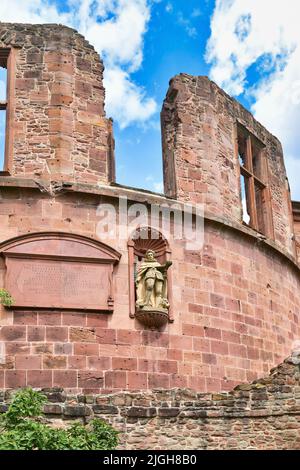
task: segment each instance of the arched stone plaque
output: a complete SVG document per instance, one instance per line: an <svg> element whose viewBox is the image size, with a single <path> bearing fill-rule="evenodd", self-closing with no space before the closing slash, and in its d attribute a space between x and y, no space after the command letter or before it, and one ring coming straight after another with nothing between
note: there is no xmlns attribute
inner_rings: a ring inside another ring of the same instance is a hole
<svg viewBox="0 0 300 470"><path fill-rule="evenodd" d="M13 308L73 309L99 311L112 311L114 302L113 289L113 266L120 260L120 254L115 250L100 242L78 235L52 232L31 234L15 238L0 245L0 253L5 259L6 270L5 281L5 288L14 299Z"/></svg>

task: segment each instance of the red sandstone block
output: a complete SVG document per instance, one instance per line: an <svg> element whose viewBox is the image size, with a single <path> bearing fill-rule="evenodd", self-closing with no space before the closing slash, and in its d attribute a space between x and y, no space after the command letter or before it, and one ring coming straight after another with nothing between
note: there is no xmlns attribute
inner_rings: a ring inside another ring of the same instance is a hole
<svg viewBox="0 0 300 470"><path fill-rule="evenodd" d="M116 330L111 329L107 329L101 328L96 327L95 329L96 339L98 343L103 344L116 344Z"/></svg>
<svg viewBox="0 0 300 470"><path fill-rule="evenodd" d="M119 369L120 370L137 370L137 360L132 358L113 357L112 360L112 366L113 370Z"/></svg>
<svg viewBox="0 0 300 470"><path fill-rule="evenodd" d="M37 323L37 313L33 312L26 312L18 311L14 311L13 314L13 321L14 325L36 325Z"/></svg>
<svg viewBox="0 0 300 470"><path fill-rule="evenodd" d="M44 388L48 387L52 387L52 371L48 370L47 371L41 370L28 370L27 373L27 386L32 387Z"/></svg>
<svg viewBox="0 0 300 470"><path fill-rule="evenodd" d="M209 305L210 303L210 295L209 293L204 291L196 290L195 293L195 304L205 305Z"/></svg>
<svg viewBox="0 0 300 470"><path fill-rule="evenodd" d="M91 71L91 61L89 60L83 59L79 57L77 57L76 62L76 66L80 71L89 72Z"/></svg>
<svg viewBox="0 0 300 470"><path fill-rule="evenodd" d="M274 360L273 355L274 357L273 352L269 351L260 350L260 357L262 361L268 361L272 363L274 362L273 360L273 358Z"/></svg>
<svg viewBox="0 0 300 470"><path fill-rule="evenodd" d="M213 324L214 328L221 330L229 330L229 331L233 330L234 326L234 323L230 320L220 317L216 317L213 321ZM221 311L220 310L220 315L221 315L225 312Z"/></svg>
<svg viewBox="0 0 300 470"><path fill-rule="evenodd" d="M69 330L69 338L70 342L87 342L89 343L96 342L96 337L95 328L77 327L70 327Z"/></svg>
<svg viewBox="0 0 300 470"><path fill-rule="evenodd" d="M71 326L86 326L87 318L87 314L73 313L64 312L62 315L62 325Z"/></svg>
<svg viewBox="0 0 300 470"><path fill-rule="evenodd" d="M143 332L142 330L142 336L141 338L142 344L150 346L158 347L162 347L166 348L169 347L169 335L160 332L144 330Z"/></svg>
<svg viewBox="0 0 300 470"><path fill-rule="evenodd" d="M241 342L241 337L239 333L236 333L232 331L222 331L222 337L223 341L240 344Z"/></svg>
<svg viewBox="0 0 300 470"><path fill-rule="evenodd" d="M211 352L217 354L223 355L227 355L228 353L228 345L226 342L222 341L215 340L211 340Z"/></svg>
<svg viewBox="0 0 300 470"><path fill-rule="evenodd" d="M178 364L178 374L180 375L187 376L191 376L193 373L193 368L195 364L191 363L187 363L183 362ZM197 365L197 362L196 363Z"/></svg>
<svg viewBox="0 0 300 470"><path fill-rule="evenodd" d="M68 369L76 369L81 370L86 369L86 362L87 358L85 356L79 355L81 356L68 356L67 359L67 365Z"/></svg>
<svg viewBox="0 0 300 470"><path fill-rule="evenodd" d="M117 344L124 344L133 345L133 344L137 345L141 344L141 333L140 331L126 330L117 330Z"/></svg>
<svg viewBox="0 0 300 470"><path fill-rule="evenodd" d="M202 354L198 352L184 352L184 361L189 362L197 362L195 363L201 362Z"/></svg>
<svg viewBox="0 0 300 470"><path fill-rule="evenodd" d="M252 382L258 378L258 374L257 371L248 371L250 370L246 371L247 382Z"/></svg>
<svg viewBox="0 0 300 470"><path fill-rule="evenodd" d="M209 338L220 339L221 339L221 331L219 329L207 327L204 327L205 336Z"/></svg>
<svg viewBox="0 0 300 470"><path fill-rule="evenodd" d="M46 369L66 369L67 365L67 360L66 356L51 355L49 354L43 356L43 368Z"/></svg>
<svg viewBox="0 0 300 470"><path fill-rule="evenodd" d="M164 360L166 361L157 361L158 368L158 372L170 374L177 374L178 372L178 370L177 361L170 361Z"/></svg>
<svg viewBox="0 0 300 470"><path fill-rule="evenodd" d="M16 388L25 387L26 385L26 372L21 370L16 371L12 370L6 370L5 373L5 388Z"/></svg>
<svg viewBox="0 0 300 470"><path fill-rule="evenodd" d="M135 389L139 390L143 389L147 389L147 373L138 372L134 372L130 371L127 375L127 381L129 390L130 389Z"/></svg>
<svg viewBox="0 0 300 470"><path fill-rule="evenodd" d="M254 348L248 347L247 348L247 357L250 359L254 360L258 360L260 355L259 352L259 350Z"/></svg>
<svg viewBox="0 0 300 470"><path fill-rule="evenodd" d="M41 367L41 356L37 356L33 355L29 356L25 355L16 355L15 359L16 369L21 369L25 370L30 369L28 370L36 369L40 369Z"/></svg>
<svg viewBox="0 0 300 470"><path fill-rule="evenodd" d="M240 304L240 302L238 300L229 298L226 298L225 301L226 309L231 310L229 311L234 311L239 312L241 307Z"/></svg>
<svg viewBox="0 0 300 470"><path fill-rule="evenodd" d="M205 378L203 377L191 376L187 378L188 383L188 387L192 389L201 391L205 391L206 384L205 383Z"/></svg>
<svg viewBox="0 0 300 470"><path fill-rule="evenodd" d="M171 374L173 375L170 375L170 388L186 388L188 385L187 377L175 374Z"/></svg>
<svg viewBox="0 0 300 470"><path fill-rule="evenodd" d="M233 356L242 357L247 357L247 348L243 345L231 343L229 343L229 354Z"/></svg>
<svg viewBox="0 0 300 470"><path fill-rule="evenodd" d="M187 263L192 263L195 265L201 265L201 254L197 251L193 251L185 250L184 253L184 258Z"/></svg>
<svg viewBox="0 0 300 470"><path fill-rule="evenodd" d="M74 355L96 356L99 354L99 345L94 343L74 343Z"/></svg>
<svg viewBox="0 0 300 470"><path fill-rule="evenodd" d="M210 255L205 253L202 258L202 262L204 266L209 267L213 269L216 269L217 267L216 257Z"/></svg>
<svg viewBox="0 0 300 470"><path fill-rule="evenodd" d="M81 134L84 134L84 136L92 136L92 127L90 124L84 123L77 121L75 123L75 131Z"/></svg>
<svg viewBox="0 0 300 470"><path fill-rule="evenodd" d="M213 366L208 366L210 370L209 369L209 373L205 374L206 377L217 378L217 379L224 378L225 374L225 367L222 365L211 365Z"/></svg>
<svg viewBox="0 0 300 470"><path fill-rule="evenodd" d="M111 369L112 359L111 357L106 357L90 356L92 357L87 357L87 368L90 370L107 370Z"/></svg>
<svg viewBox="0 0 300 470"><path fill-rule="evenodd" d="M108 389L122 389L126 388L126 372L122 371L106 371L104 375L104 380L105 388Z"/></svg>
<svg viewBox="0 0 300 470"><path fill-rule="evenodd" d="M192 350L193 344L193 338L191 337L175 335L171 335L169 340L170 344L169 345L170 348L173 348L185 350Z"/></svg>
<svg viewBox="0 0 300 470"><path fill-rule="evenodd" d="M220 379L212 378L207 378L205 379L206 385L206 391L209 392L217 392L221 390L221 381Z"/></svg>
<svg viewBox="0 0 300 470"><path fill-rule="evenodd" d="M185 322L182 326L182 331L183 335L192 336L204 336L204 329L202 326L190 324L185 324Z"/></svg>
<svg viewBox="0 0 300 470"><path fill-rule="evenodd" d="M138 370L148 372L156 372L158 369L157 361L153 360L143 359L138 359Z"/></svg>
<svg viewBox="0 0 300 470"><path fill-rule="evenodd" d="M210 339L204 338L193 338L193 350L196 351L206 352L210 352Z"/></svg>
<svg viewBox="0 0 300 470"><path fill-rule="evenodd" d="M245 323L254 326L261 327L261 323L260 321L256 319L251 316L245 315ZM254 308L251 314L252 315L254 315ZM245 309L243 309L243 313L246 313Z"/></svg>
<svg viewBox="0 0 300 470"><path fill-rule="evenodd" d="M170 376L166 374L159 374L155 373L157 374L148 374L148 385L150 389L153 388L163 388L168 389L170 385Z"/></svg>
<svg viewBox="0 0 300 470"><path fill-rule="evenodd" d="M246 381L246 371L242 369L239 369L235 367L234 368L226 367L225 370L225 374L228 380L235 380L239 382L243 382Z"/></svg>
<svg viewBox="0 0 300 470"><path fill-rule="evenodd" d="M55 343L54 346L54 354L57 355L71 355L73 351L73 344L71 343Z"/></svg>
<svg viewBox="0 0 300 470"><path fill-rule="evenodd" d="M183 355L182 350L178 349L168 349L167 352L167 358L170 360L174 360L181 361L183 357Z"/></svg>
<svg viewBox="0 0 300 470"><path fill-rule="evenodd" d="M188 307L189 312L194 313L198 313L202 314L203 312L203 306L201 305L190 303L189 302Z"/></svg>
<svg viewBox="0 0 300 470"><path fill-rule="evenodd" d="M78 374L78 387L86 388L91 389L98 389L103 387L104 378L103 377L103 373L98 371L80 371Z"/></svg>
<svg viewBox="0 0 300 470"><path fill-rule="evenodd" d="M67 342L68 340L68 328L59 326L57 327L51 326L47 326L46 329L46 340L48 341L61 342Z"/></svg>
<svg viewBox="0 0 300 470"><path fill-rule="evenodd" d="M43 326L28 326L27 333L27 338L29 342L44 341L45 339L45 327Z"/></svg>
<svg viewBox="0 0 300 470"><path fill-rule="evenodd" d="M8 355L23 354L27 355L30 354L30 346L28 343L22 342L8 342L5 344L6 352Z"/></svg>
<svg viewBox="0 0 300 470"><path fill-rule="evenodd" d="M50 105L53 106L66 106L70 105L73 101L73 96L71 95L55 94L51 94Z"/></svg>
<svg viewBox="0 0 300 470"><path fill-rule="evenodd" d="M221 380L221 391L229 391L233 390L233 389L237 384L237 382L235 381L229 380L225 379L227 380Z"/></svg>
<svg viewBox="0 0 300 470"><path fill-rule="evenodd" d="M231 315L231 317L232 321L240 323L244 323L244 315L240 314L242 313L237 313L233 312Z"/></svg>
<svg viewBox="0 0 300 470"><path fill-rule="evenodd" d="M235 322L234 327L235 331L237 331L239 333L243 334L247 334L248 332L248 326L244 323L239 323Z"/></svg>
<svg viewBox="0 0 300 470"><path fill-rule="evenodd" d="M26 92L31 90L34 89L35 85L35 81L36 80L27 78L25 79L17 78L15 81L15 85L17 90L22 91L26 91Z"/></svg>
<svg viewBox="0 0 300 470"><path fill-rule="evenodd" d="M0 330L0 340L3 341L21 341L26 340L26 326L2 326Z"/></svg>
<svg viewBox="0 0 300 470"><path fill-rule="evenodd" d="M243 274L243 266L240 264L236 263L232 263L231 266L231 273L235 275L242 276Z"/></svg>
<svg viewBox="0 0 300 470"><path fill-rule="evenodd" d="M61 313L53 312L39 312L38 315L38 324L41 325L61 325L61 317L62 317Z"/></svg>
<svg viewBox="0 0 300 470"><path fill-rule="evenodd" d="M77 372L72 370L54 370L53 373L53 386L56 387L77 388Z"/></svg>
<svg viewBox="0 0 300 470"><path fill-rule="evenodd" d="M31 350L33 354L46 354L44 353L52 354L54 351L53 347L53 343L33 343L31 346Z"/></svg>
<svg viewBox="0 0 300 470"><path fill-rule="evenodd" d="M217 359L215 354L202 353L202 362L206 364L217 364Z"/></svg>

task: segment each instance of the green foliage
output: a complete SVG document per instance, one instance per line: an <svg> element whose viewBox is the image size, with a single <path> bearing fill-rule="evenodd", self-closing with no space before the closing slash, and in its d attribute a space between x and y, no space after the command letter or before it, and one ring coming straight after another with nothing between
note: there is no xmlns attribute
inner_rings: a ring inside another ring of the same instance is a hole
<svg viewBox="0 0 300 470"><path fill-rule="evenodd" d="M3 289L0 289L0 304L1 304L7 307L11 307L13 305L14 301L13 299L7 290Z"/></svg>
<svg viewBox="0 0 300 470"><path fill-rule="evenodd" d="M10 405L8 411L0 417L0 450L113 450L118 444L117 433L110 425L99 419L95 419L85 426L79 423L75 423L66 429L59 429L51 427L43 422L42 413L43 406L47 400L46 396L29 388L17 392Z"/></svg>

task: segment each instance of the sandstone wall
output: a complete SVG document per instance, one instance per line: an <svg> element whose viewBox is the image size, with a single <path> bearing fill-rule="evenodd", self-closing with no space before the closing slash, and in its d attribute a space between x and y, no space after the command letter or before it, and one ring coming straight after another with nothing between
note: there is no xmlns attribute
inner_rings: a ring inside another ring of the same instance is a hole
<svg viewBox="0 0 300 470"><path fill-rule="evenodd" d="M46 416L52 425L63 427L70 424L76 419L85 423L94 417L105 419L120 431L120 440L119 449L134 450L143 449L152 450L156 449L163 450L229 450L261 449L278 450L286 449L293 450L300 449L300 356L296 354L272 370L270 375L253 383L239 386L229 393L215 394L198 393L187 389L155 390L143 393L139 392L116 393L111 395L89 396L70 396L60 388L44 390L50 402L45 407ZM0 393L0 411L6 411L10 395L9 391Z"/></svg>
<svg viewBox="0 0 300 470"><path fill-rule="evenodd" d="M205 243L202 251L192 252L185 249L184 241L170 239L173 281L171 294L174 307L174 321L159 331L151 331L129 317L129 304L128 253L127 240L102 240L123 254L115 272L115 305L113 314L73 311L39 310L26 311L2 309L0 339L6 346L6 359L0 366L0 385L8 388L28 385L37 386L63 386L74 391L97 393L115 390L187 387L200 391L230 390L236 384L252 380L265 373L289 354L294 341L300 338L299 315L299 272L293 262L265 242L244 230L224 225L219 221L207 218L205 222ZM83 185L71 188L60 188L55 196L40 190L34 182L4 177L0 191L1 241L27 233L41 231L60 231L82 235L97 239L96 229L100 218L96 213L99 203L113 203L118 210L118 195L134 196L124 188L89 188ZM148 194L147 201L160 204L169 202L165 198ZM144 202L144 193L135 192L133 202ZM1 287L5 276L5 265L1 259Z"/></svg>
<svg viewBox="0 0 300 470"><path fill-rule="evenodd" d="M165 189L166 195L194 203L202 203L208 213L242 223L242 204L239 163L236 151L236 126L239 122L264 145L267 159L275 243L290 253L294 255L293 226L290 197L281 144L276 138L254 119L253 115L206 77L196 77L180 73L172 79L163 107L161 116Z"/></svg>
<svg viewBox="0 0 300 470"><path fill-rule="evenodd" d="M294 225L295 237L296 245L298 261L299 263L300 259L300 203L295 201L291 204L293 204L293 213Z"/></svg>

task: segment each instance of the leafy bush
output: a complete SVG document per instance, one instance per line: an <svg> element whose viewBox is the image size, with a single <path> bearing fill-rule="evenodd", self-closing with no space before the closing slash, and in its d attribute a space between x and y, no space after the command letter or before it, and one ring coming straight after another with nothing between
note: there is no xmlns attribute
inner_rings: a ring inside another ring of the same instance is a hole
<svg viewBox="0 0 300 470"><path fill-rule="evenodd" d="M85 426L77 422L66 429L57 429L45 424L42 415L43 406L47 401L47 397L41 393L28 388L16 393L9 407L7 412L0 416L0 450L113 450L118 444L117 433L110 425L99 419L93 419L89 424Z"/></svg>

